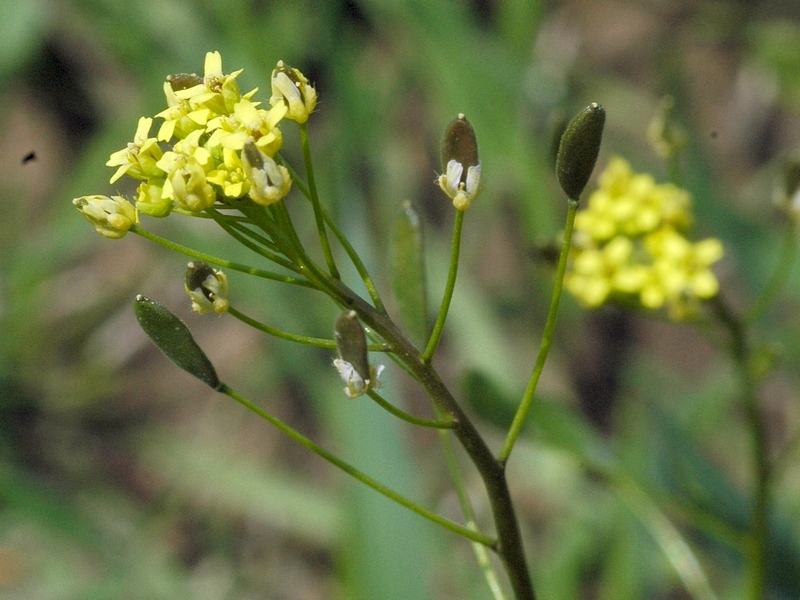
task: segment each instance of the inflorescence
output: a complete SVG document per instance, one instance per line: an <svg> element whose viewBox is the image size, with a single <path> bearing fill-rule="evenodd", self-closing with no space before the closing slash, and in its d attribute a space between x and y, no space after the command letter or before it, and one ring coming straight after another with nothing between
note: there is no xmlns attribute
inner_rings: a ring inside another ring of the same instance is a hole
<svg viewBox="0 0 800 600"><path fill-rule="evenodd" d="M252 100L258 88L242 94L236 81L241 70L224 75L219 51L206 54L204 76L181 74L169 76L163 87L168 107L154 116L162 121L155 136L151 135L154 118L140 117L133 141L124 148L112 154L106 164L117 169L109 182L114 183L125 175L141 181L134 204L122 196L85 196L72 201L103 236L121 238L138 219L139 213L164 218L174 209L198 213L218 203L231 204L246 195L260 205L271 205L287 195L292 184L289 170L275 159L283 140L278 124L285 118L304 123L316 105L316 92L302 73L280 62L272 75L272 93L269 109L261 108L260 103Z"/></svg>
<svg viewBox="0 0 800 600"><path fill-rule="evenodd" d="M719 287L717 279L709 268L723 256L723 248L719 239L709 238L693 243L685 235L692 224L691 197L688 192L672 184L657 184L651 175L635 173L625 159L614 157L600 176L599 187L589 196L588 206L577 215L570 264L565 277L565 287L586 306L594 308L610 302L618 302L649 309L667 308L671 318L684 318L694 312L700 300L709 299L717 294Z"/></svg>

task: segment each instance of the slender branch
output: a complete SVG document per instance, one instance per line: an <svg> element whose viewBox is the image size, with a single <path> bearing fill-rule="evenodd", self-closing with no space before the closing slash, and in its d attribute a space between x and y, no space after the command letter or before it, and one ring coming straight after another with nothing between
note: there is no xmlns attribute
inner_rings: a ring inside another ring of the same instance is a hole
<svg viewBox="0 0 800 600"><path fill-rule="evenodd" d="M387 401L379 394L375 390L371 389L366 393L370 398L387 411L400 419L415 425L426 427L441 429L451 429L455 427L455 423L452 419L436 420L432 420L416 417L396 407Z"/></svg>
<svg viewBox="0 0 800 600"><path fill-rule="evenodd" d="M232 316L250 326L258 330L278 338L298 343L320 348L334 350L337 348L335 340L298 335L283 331L260 322L242 313L230 305L227 312ZM369 351L384 352L390 351L388 345L381 343L373 343L368 346Z"/></svg>
<svg viewBox="0 0 800 600"><path fill-rule="evenodd" d="M296 266L288 260L283 257L278 255L248 238L252 237L255 234L241 224L228 223L223 219L218 219L214 212L210 212L212 216L222 229L241 244L255 253L289 270L297 271ZM276 247L270 242L269 247Z"/></svg>
<svg viewBox="0 0 800 600"><path fill-rule="evenodd" d="M348 239L324 207L320 206L324 221L331 230L345 251L362 280L368 293L372 300L375 307L382 312L386 312L384 305L377 288L363 261L354 248ZM307 199L311 200L310 192L290 165L281 159L281 164L288 169L293 180L302 193Z"/></svg>
<svg viewBox="0 0 800 600"><path fill-rule="evenodd" d="M329 270L330 276L336 279L340 278L333 256L325 227L324 221L321 210L321 205L317 190L310 149L307 123L302 123L299 127L309 191L322 250Z"/></svg>
<svg viewBox="0 0 800 600"><path fill-rule="evenodd" d="M390 499L452 532L491 548L496 544L496 540L452 521L426 508L379 482L328 451L280 420L251 402L222 382L216 390L229 396L294 440L351 476Z"/></svg>
<svg viewBox="0 0 800 600"><path fill-rule="evenodd" d="M745 324L723 301L720 297L716 296L710 301L716 316L729 332L731 337L731 354L740 376L742 387L742 395L741 402L751 431L755 478L750 529L749 560L750 571L747 598L751 600L762 600L766 595L767 553L769 538L769 504L771 472L769 457L768 439L765 414L759 404L750 364L751 352L746 333Z"/></svg>
<svg viewBox="0 0 800 600"><path fill-rule="evenodd" d="M156 243L168 249L211 264L263 278L308 288L317 288L308 281L267 271L219 258L209 254L203 253L175 243L150 232L136 225L130 227L131 232Z"/></svg>
<svg viewBox="0 0 800 600"><path fill-rule="evenodd" d="M440 309L432 332L428 343L422 355L423 361L430 361L437 347L440 340L448 313L454 290L457 276L460 251L460 247L464 216L465 211L457 210L455 220L452 242L449 271Z"/></svg>
<svg viewBox="0 0 800 600"><path fill-rule="evenodd" d="M560 254L548 317L545 326L536 362L530 379L501 450L498 455L498 460L502 465L507 462L516 441L532 404L538 382L542 372L550 349L557 319L564 278L578 204L578 200L569 200L568 210L563 242Z"/></svg>

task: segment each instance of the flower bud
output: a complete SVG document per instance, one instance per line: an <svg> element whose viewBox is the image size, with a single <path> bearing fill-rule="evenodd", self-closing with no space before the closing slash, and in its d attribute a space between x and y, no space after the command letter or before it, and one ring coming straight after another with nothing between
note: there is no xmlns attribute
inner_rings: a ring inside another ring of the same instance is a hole
<svg viewBox="0 0 800 600"><path fill-rule="evenodd" d="M560 185L570 199L577 201L589 180L597 159L599 152L605 120L605 109L597 103L592 103L577 115L567 127L561 139L557 160L556 170Z"/></svg>
<svg viewBox="0 0 800 600"><path fill-rule="evenodd" d="M271 81L272 93L270 103L273 107L282 102L289 108L286 117L299 123L305 123L316 106L317 94L315 89L298 69L288 67L283 61L279 61L276 68L273 72Z"/></svg>
<svg viewBox="0 0 800 600"><path fill-rule="evenodd" d="M192 309L199 314L204 314L213 311L217 313L225 313L229 307L229 302L227 298L228 288L227 277L223 271L213 268L203 261L188 262L185 278L185 289L192 302Z"/></svg>
<svg viewBox="0 0 800 600"><path fill-rule="evenodd" d="M380 382L378 378L384 367L380 365L376 368L368 363L368 346L365 332L359 321L355 311L351 310L341 314L337 320L334 328L335 338L340 357L334 360L333 363L346 385L344 391L351 399L364 394L370 389L380 389Z"/></svg>
<svg viewBox="0 0 800 600"><path fill-rule="evenodd" d="M115 196L111 197L99 195L91 195L73 199L73 203L80 211L95 227L98 233L112 239L118 239L123 237L134 223L138 222L136 210L130 202L121 196Z"/></svg>
<svg viewBox="0 0 800 600"><path fill-rule="evenodd" d="M172 171L168 175L165 187L166 191L165 196L172 199L181 208L195 212L200 212L212 206L216 200L216 192L208 182L205 171L195 156L188 156L177 161Z"/></svg>
<svg viewBox="0 0 800 600"><path fill-rule="evenodd" d="M275 160L267 155L258 148L251 138L244 145L241 157L244 171L250 184L249 195L254 202L267 206L279 201L287 195L291 187L292 180L289 171L285 166L277 164Z"/></svg>
<svg viewBox="0 0 800 600"><path fill-rule="evenodd" d="M218 391L223 387L211 362L196 342L185 324L175 315L164 306L139 294L134 302L134 310L137 320L144 331L156 345L173 363Z"/></svg>
<svg viewBox="0 0 800 600"><path fill-rule="evenodd" d="M476 136L472 126L462 113L446 127L441 149L442 163L445 173L439 176L436 181L440 187L453 201L454 206L459 210L465 211L482 190L480 161L478 157L478 149Z"/></svg>
<svg viewBox="0 0 800 600"><path fill-rule="evenodd" d="M137 211L153 217L165 217L169 215L172 209L173 201L169 198L163 197L163 186L144 182L137 188L137 198L135 204Z"/></svg>

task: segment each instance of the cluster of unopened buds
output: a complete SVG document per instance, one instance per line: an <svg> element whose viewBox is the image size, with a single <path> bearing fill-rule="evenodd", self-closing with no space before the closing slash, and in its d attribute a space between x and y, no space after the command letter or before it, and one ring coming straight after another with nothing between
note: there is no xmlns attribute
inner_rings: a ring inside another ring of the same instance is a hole
<svg viewBox="0 0 800 600"><path fill-rule="evenodd" d="M133 204L122 196L85 196L72 201L103 236L114 238L123 237L140 213L156 217L165 217L175 209L197 214L218 202L230 204L247 195L255 202L266 206L279 201L290 191L291 173L275 158L282 145L282 135L278 125L284 118L304 123L316 106L316 92L302 73L279 62L272 75L272 93L269 110L252 100L257 88L242 95L236 80L241 71L223 74L221 56L217 51L206 54L204 76L181 74L169 76L164 85L167 108L154 116L162 121L154 137L151 132L154 120L149 117L140 117L133 141L123 149L113 153L106 164L117 169L109 182L114 183L125 175L141 181Z"/></svg>
<svg viewBox="0 0 800 600"><path fill-rule="evenodd" d="M667 308L672 318L683 318L692 313L699 301L711 298L719 292L718 280L709 268L723 256L722 243L713 237L692 243L685 234L692 225L691 197L688 192L672 184L657 184L651 175L635 173L624 159L614 156L600 177L599 186L589 197L587 207L577 214L570 263L564 282L566 288L585 305L594 308L613 301L650 309Z"/></svg>

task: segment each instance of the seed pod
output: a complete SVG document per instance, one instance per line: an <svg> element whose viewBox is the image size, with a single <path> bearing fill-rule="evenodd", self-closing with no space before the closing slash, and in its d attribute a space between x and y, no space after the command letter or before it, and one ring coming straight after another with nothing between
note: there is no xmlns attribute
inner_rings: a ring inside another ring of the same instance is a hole
<svg viewBox="0 0 800 600"><path fill-rule="evenodd" d="M335 339L341 360L350 364L365 382L370 380L371 374L368 359L368 349L366 335L355 311L351 310L342 313L338 318L335 324Z"/></svg>
<svg viewBox="0 0 800 600"><path fill-rule="evenodd" d="M443 138L441 152L442 166L445 171L450 160L454 160L462 165L464 170L464 178L468 167L479 165L477 140L474 129L463 113L459 115L448 124Z"/></svg>
<svg viewBox="0 0 800 600"><path fill-rule="evenodd" d="M211 362L196 342L184 323L163 305L142 295L137 295L134 305L134 310L137 320L144 331L162 352L175 364L201 380L216 390L220 390L223 385L220 381Z"/></svg>
<svg viewBox="0 0 800 600"><path fill-rule="evenodd" d="M170 85L173 91L179 91L191 88L204 82L203 78L195 74L179 73L167 76L167 81Z"/></svg>
<svg viewBox="0 0 800 600"><path fill-rule="evenodd" d="M577 200L584 189L590 177L597 159L599 152L605 120L605 109L597 103L592 103L577 115L567 127L561 139L558 154L556 168L558 179L562 188L571 200Z"/></svg>

